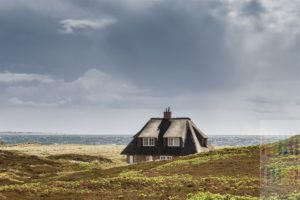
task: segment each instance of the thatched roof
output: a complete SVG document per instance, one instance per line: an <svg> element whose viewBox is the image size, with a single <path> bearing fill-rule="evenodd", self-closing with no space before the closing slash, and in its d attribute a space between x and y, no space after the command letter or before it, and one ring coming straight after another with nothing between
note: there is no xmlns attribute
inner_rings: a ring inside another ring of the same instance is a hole
<svg viewBox="0 0 300 200"><path fill-rule="evenodd" d="M160 125L161 124L161 120L157 119L151 119L142 130L139 135L138 137L149 137L158 138Z"/></svg>
<svg viewBox="0 0 300 200"><path fill-rule="evenodd" d="M187 132L187 120L183 119L170 119L171 124L170 125L167 130L164 134L163 136L164 138L175 137L179 137L185 139Z"/></svg>
<svg viewBox="0 0 300 200"><path fill-rule="evenodd" d="M121 154L133 155L137 154L148 155L186 155L205 151L209 151L209 145L206 143L207 137L191 120L190 118L168 118L170 119L162 118L151 118L141 130L134 136L132 141L128 145L122 152ZM181 138L183 145L180 147L168 147L164 145L163 140L170 137L174 137ZM149 137L156 138L157 142L155 147L141 147L138 140L144 137Z"/></svg>

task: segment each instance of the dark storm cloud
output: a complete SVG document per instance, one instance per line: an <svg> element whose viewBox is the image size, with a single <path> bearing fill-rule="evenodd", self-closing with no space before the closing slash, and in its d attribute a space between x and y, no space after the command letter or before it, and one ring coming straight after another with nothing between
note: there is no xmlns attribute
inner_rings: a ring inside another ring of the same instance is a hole
<svg viewBox="0 0 300 200"><path fill-rule="evenodd" d="M295 92L299 84L299 40L300 26L299 5L298 1L238 0L206 0L202 1L188 0L67 0L40 1L31 0L1 0L0 5L0 104L1 108L47 108L49 113L57 108L62 109L75 107L81 109L89 107L126 109L139 108L155 109L171 105L180 108L205 111L205 116L211 116L214 122L213 112L217 116L224 116L220 121L232 118L256 117L260 113L264 117L297 116L300 112L294 108L300 98ZM27 109L29 114L35 110Z"/></svg>
<svg viewBox="0 0 300 200"><path fill-rule="evenodd" d="M224 80L228 81L228 77L234 76L234 70L231 62L228 58L231 52L226 51L224 43L224 37L226 34L224 30L224 25L220 23L205 11L206 7L200 5L193 11L187 12L180 6L175 6L171 4L167 4L163 6L154 7L149 11L136 17L135 15L130 15L122 19L119 25L109 29L105 42L105 46L112 56L112 61L117 66L123 66L115 70L123 73L133 78L142 84L165 88L171 89L175 86L176 90L186 88L187 90L196 88L203 89L214 87L223 87L225 83Z"/></svg>
<svg viewBox="0 0 300 200"><path fill-rule="evenodd" d="M245 44L248 38L253 37L253 32L246 30L253 25L262 28L260 32L267 29L269 13L273 10L265 10L267 5L255 0L242 2L212 1L191 1L187 2L182 0L148 1L143 2L131 0L123 1L97 1L93 0L81 1L54 1L50 3L43 3L30 0L26 3L16 2L11 1L3 5L0 21L1 30L0 39L1 44L0 49L1 70L19 73L35 73L48 74L68 80L74 80L90 69L94 68L127 77L142 86L162 94L166 91L173 93L185 91L195 92L209 90L230 90L251 82L257 75L261 63L267 62L279 72L275 75L282 73L281 66L286 63L299 61L294 49L284 51L289 55L282 54L282 43L276 48L275 40L284 43L282 35L268 33L268 38L264 38L264 33L259 39L265 39L270 42L263 42L253 39L252 44ZM115 19L114 23L102 29L93 28L96 22L107 18ZM67 26L73 34L62 34L62 30L67 27L63 22L71 22L76 21L79 28ZM252 45L255 51L247 52L245 45ZM235 21L246 25L232 27ZM274 73L260 72L266 77ZM274 58L279 65L273 66ZM82 25L85 20L90 24ZM51 3L55 8L50 8ZM296 69L289 64L291 69ZM291 75L287 69L287 75Z"/></svg>
<svg viewBox="0 0 300 200"><path fill-rule="evenodd" d="M93 60L90 56L93 54L92 39L78 35L73 35L69 36L63 35L58 32L60 28L59 19L55 19L37 15L27 11L20 11L12 16L3 16L0 20L1 31L0 40L1 44L0 51L1 67L2 71L7 70L13 72L33 73L52 74L63 77L68 78L76 76L92 66L89 66ZM85 69L79 70L82 66Z"/></svg>
<svg viewBox="0 0 300 200"><path fill-rule="evenodd" d="M261 1L256 0L252 0L248 2L243 6L243 7L242 11L246 17L251 17L251 16L255 17L259 17L261 14L265 12L265 8L263 6L260 2Z"/></svg>
<svg viewBox="0 0 300 200"><path fill-rule="evenodd" d="M72 35L65 35L59 34L58 30L61 29L59 21L69 18L68 13L56 16L39 14L28 9L17 8L12 16L7 14L1 17L0 25L2 26L0 39L3 45L0 51L3 70L7 70L15 72L48 73L67 78L76 78L92 67L98 67L104 70L122 74L146 87L172 89L172 88L192 90L196 88L204 89L232 86L238 78L235 66L232 60L233 52L229 51L224 43L226 35L225 25L212 16L211 10L217 2L207 3L198 2L187 5L182 1L163 1L150 4L146 9L141 5L131 6L129 1L122 3L118 1L74 1L74 7L78 8L78 17L75 12L69 15L76 19L87 17L92 20L100 19L104 16L114 16L118 22L104 30L94 30L87 34L79 33ZM89 17L85 12L90 10ZM141 13L138 9L144 9Z"/></svg>

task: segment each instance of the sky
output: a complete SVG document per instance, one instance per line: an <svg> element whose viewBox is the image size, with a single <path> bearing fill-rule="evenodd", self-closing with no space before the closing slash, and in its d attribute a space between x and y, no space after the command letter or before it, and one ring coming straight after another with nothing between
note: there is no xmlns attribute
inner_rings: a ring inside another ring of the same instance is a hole
<svg viewBox="0 0 300 200"><path fill-rule="evenodd" d="M161 117L165 107L170 106L174 117L190 117L205 134L293 134L300 132L300 79L300 0L268 0L172 0L53 0L49 1L31 0L0 0L0 131L22 131L94 134L136 134L150 117Z"/></svg>

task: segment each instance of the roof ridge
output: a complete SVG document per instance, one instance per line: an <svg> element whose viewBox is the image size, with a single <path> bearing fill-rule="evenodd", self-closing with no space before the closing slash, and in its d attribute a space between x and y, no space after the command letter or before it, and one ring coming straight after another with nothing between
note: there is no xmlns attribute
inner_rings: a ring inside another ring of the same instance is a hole
<svg viewBox="0 0 300 200"><path fill-rule="evenodd" d="M173 118L166 119L168 120L173 120L180 119L178 120L182 119L191 120L191 118L189 117L177 117ZM151 118L150 117L150 121L152 119L157 120L162 120L165 118L153 117Z"/></svg>
<svg viewBox="0 0 300 200"><path fill-rule="evenodd" d="M201 146L197 137L193 129L191 122L188 122L189 127L192 134L192 138L193 138L197 153L201 152Z"/></svg>
<svg viewBox="0 0 300 200"><path fill-rule="evenodd" d="M187 133L187 121L179 120L177 121L171 120L168 129L164 132L163 137L163 138L174 137L179 137L184 139L185 140Z"/></svg>
<svg viewBox="0 0 300 200"><path fill-rule="evenodd" d="M203 138L208 138L206 134L200 129L198 128L194 122L192 122L192 127L196 129Z"/></svg>

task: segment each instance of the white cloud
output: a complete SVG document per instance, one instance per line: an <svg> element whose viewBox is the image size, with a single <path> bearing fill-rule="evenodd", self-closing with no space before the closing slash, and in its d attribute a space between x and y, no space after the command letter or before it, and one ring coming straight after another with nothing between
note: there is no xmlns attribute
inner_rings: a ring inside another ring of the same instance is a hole
<svg viewBox="0 0 300 200"><path fill-rule="evenodd" d="M67 105L74 106L72 105L107 104L112 104L119 101L124 101L134 95L142 94L143 92L127 80L123 80L120 78L114 77L99 70L95 69L90 69L76 80L69 82L62 79L56 79L49 76L34 74L26 74L8 73L0 74L0 78L2 76L2 81L0 80L0 87L2 84L5 89L0 98L13 105L22 106L54 107ZM25 80L27 84L23 84Z"/></svg>
<svg viewBox="0 0 300 200"><path fill-rule="evenodd" d="M296 104L300 101L300 97L297 94L298 89L300 86L300 81L280 81L266 81L262 82L262 81L254 83L247 91L245 94L247 104L246 108L262 114L270 114L270 118L276 117L280 117L294 118L294 117L298 118L300 111L300 106Z"/></svg>
<svg viewBox="0 0 300 200"><path fill-rule="evenodd" d="M16 97L12 97L14 98L10 98L9 101L11 104L19 106L23 106L40 107L55 107L66 104L67 103L71 100L67 99L63 99L57 102L49 103L38 103L34 101L24 101Z"/></svg>
<svg viewBox="0 0 300 200"><path fill-rule="evenodd" d="M59 126L67 126L60 121L69 121L61 117L55 121L55 128L47 121L49 113L54 112L73 118L81 129L77 129L85 132L84 128L95 126L94 130L103 130L95 124L90 124L90 120L97 122L92 116L98 117L103 110L122 107L129 112L138 112L137 110L145 108L153 110L143 112L145 113L137 116L142 117L141 124L146 117L157 116L162 116L158 109L164 106L171 106L174 110L174 116L188 116L193 118L197 122L201 122L201 127L209 133L217 133L221 131L228 133L258 133L260 120L266 120L288 119L293 116L296 120L300 110L300 106L295 106L299 100L298 95L294 95L300 83L298 81L284 82L270 82L268 85L263 82L258 83L242 91L235 91L224 93L212 93L208 95L204 95L200 93L184 94L177 96L156 97L147 95L148 93L133 84L129 81L108 74L96 69L90 69L75 80L69 82L62 79L56 79L49 76L43 77L52 81L25 82L5 82L0 85L5 87L5 91L0 96L0 100L4 100L14 107L6 106L6 109L10 108L22 110L23 109L32 109L32 112L41 112L36 115L44 116L46 130L59 130ZM82 111L82 116L73 116L75 111ZM122 113L123 108L118 110L113 113ZM38 74L26 74L32 77L38 76ZM83 125L88 122L82 119L88 117L89 124ZM150 113L154 110L158 110L157 114ZM43 109L48 109L47 113L42 113ZM109 120L114 120L114 116L110 116ZM105 115L102 112L103 117L100 121L105 119ZM73 127L71 121L68 127ZM31 116L32 119L36 119L36 116ZM126 112L121 115L126 117ZM32 126L36 127L35 121ZM76 130L70 128L65 130ZM219 101L219 99L224 99L224 101ZM210 125L212 120L214 125ZM240 100L244 97L245 101ZM134 127L136 127L132 121Z"/></svg>
<svg viewBox="0 0 300 200"><path fill-rule="evenodd" d="M220 17L221 20L228 20L228 22L238 25L243 26L244 30L250 30L256 32L256 25L258 25L263 29L275 33L288 32L293 34L297 34L300 30L299 26L300 24L300 17L299 10L300 2L294 0L290 1L280 0L275 1L265 0L255 1L257 0L247 0L243 1L237 0L222 0L222 7L220 3L213 12L215 16ZM250 6L254 4L256 6Z"/></svg>
<svg viewBox="0 0 300 200"><path fill-rule="evenodd" d="M142 106L149 107L170 106L185 107L186 109L193 108L212 111L215 110L241 110L271 117L283 115L285 113L290 115L299 113L296 108L300 101L299 97L295 94L300 85L299 81L282 81L284 82L271 81L267 85L265 81L258 82L246 88L228 93L211 93L207 95L199 93L193 94L187 93L174 96L158 97L151 95L150 92L140 88L129 81L121 78L113 76L96 69L91 69L73 81L68 81L61 79L56 79L50 76L35 74L28 74L6 73L0 74L0 86L4 87L4 92L0 95L0 99L17 106L44 107L79 106L87 106L91 105L108 107L112 106L123 107L133 107L137 108ZM219 102L219 99L223 99L226 95L227 102ZM203 102L198 104L194 102Z"/></svg>
<svg viewBox="0 0 300 200"><path fill-rule="evenodd" d="M48 83L53 81L53 79L47 76L38 74L34 74L16 73L11 73L7 72L5 73L0 73L0 83L11 83L28 82L37 81L39 82Z"/></svg>
<svg viewBox="0 0 300 200"><path fill-rule="evenodd" d="M107 18L105 19L96 20L80 19L65 19L60 21L61 26L62 24L62 28L60 31L61 33L66 34L70 34L74 33L75 30L82 29L94 29L96 30L104 28L116 22L116 19L111 18Z"/></svg>

